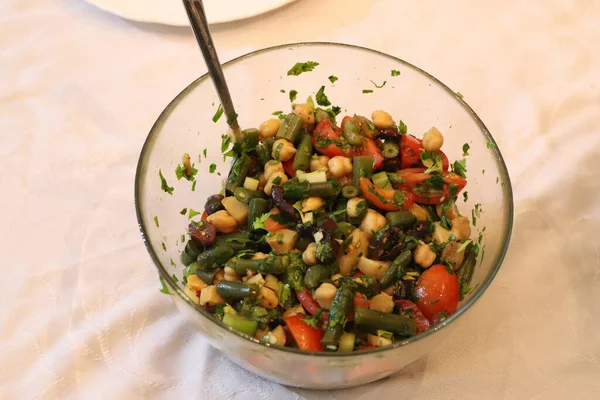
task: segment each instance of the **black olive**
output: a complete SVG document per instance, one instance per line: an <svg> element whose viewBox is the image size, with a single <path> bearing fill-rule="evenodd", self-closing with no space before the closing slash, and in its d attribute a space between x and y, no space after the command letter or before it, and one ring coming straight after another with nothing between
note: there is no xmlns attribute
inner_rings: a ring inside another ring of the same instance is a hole
<svg viewBox="0 0 600 400"><path fill-rule="evenodd" d="M332 218L328 217L324 217L318 220L318 228L323 231L327 233L333 233L337 228L337 224Z"/></svg>
<svg viewBox="0 0 600 400"><path fill-rule="evenodd" d="M426 236L429 232L429 227L430 223L427 221L417 221L411 228L407 230L406 234L417 238L422 238Z"/></svg>
<svg viewBox="0 0 600 400"><path fill-rule="evenodd" d="M411 299L415 281L413 280L403 280L396 282L393 288L393 296L394 300L400 300Z"/></svg>
<svg viewBox="0 0 600 400"><path fill-rule="evenodd" d="M399 134L397 127L393 126L380 130L379 138L383 139L390 140L397 142L399 141L401 136Z"/></svg>
<svg viewBox="0 0 600 400"><path fill-rule="evenodd" d="M249 233L249 239L252 241L259 241L268 233L266 230L262 229L257 229L255 230L251 230Z"/></svg>
<svg viewBox="0 0 600 400"><path fill-rule="evenodd" d="M284 217L290 220L295 222L299 222L299 219L297 215L297 210L290 204L284 199L284 190L282 186L273 186L271 190L271 196L276 206Z"/></svg>
<svg viewBox="0 0 600 400"><path fill-rule="evenodd" d="M390 159L385 159L383 162L381 169L382 171L391 172L395 172L401 169L402 169L401 160L401 154L400 156Z"/></svg>
<svg viewBox="0 0 600 400"><path fill-rule="evenodd" d="M224 207L221 202L224 198L225 197L219 194L215 194L217 195L213 195L208 198L205 204L205 210L208 215L214 214L215 213L221 210L224 210Z"/></svg>

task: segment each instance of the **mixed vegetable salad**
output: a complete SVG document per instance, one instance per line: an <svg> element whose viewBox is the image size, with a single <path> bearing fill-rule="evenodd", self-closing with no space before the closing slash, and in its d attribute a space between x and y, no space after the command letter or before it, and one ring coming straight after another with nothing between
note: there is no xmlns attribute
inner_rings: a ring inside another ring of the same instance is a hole
<svg viewBox="0 0 600 400"><path fill-rule="evenodd" d="M469 219L461 215L455 203L458 195L467 185L464 160L451 164L442 150L443 135L433 127L420 139L407 133L407 126L382 110L373 111L370 119L359 115L344 117L338 127L335 112L308 104L294 104L292 113L265 121L259 128L242 131L242 140L226 143L223 150L234 159L223 193L209 196L200 222L192 222L188 228L189 238L181 255L184 271L185 291L189 297L230 327L269 344L296 347L303 350L348 352L384 346L428 330L456 311L460 299L467 293L479 250L478 244L470 239L471 227ZM191 171L188 157L181 172Z"/></svg>

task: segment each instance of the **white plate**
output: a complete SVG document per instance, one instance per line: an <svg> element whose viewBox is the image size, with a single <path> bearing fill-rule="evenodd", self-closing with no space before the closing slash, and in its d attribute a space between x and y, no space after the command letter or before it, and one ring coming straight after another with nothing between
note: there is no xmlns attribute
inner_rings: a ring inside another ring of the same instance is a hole
<svg viewBox="0 0 600 400"><path fill-rule="evenodd" d="M99 8L127 19L144 22L181 26L188 26L189 22L181 0L84 0ZM214 24L234 21L259 15L297 0L204 0L204 6L209 24Z"/></svg>

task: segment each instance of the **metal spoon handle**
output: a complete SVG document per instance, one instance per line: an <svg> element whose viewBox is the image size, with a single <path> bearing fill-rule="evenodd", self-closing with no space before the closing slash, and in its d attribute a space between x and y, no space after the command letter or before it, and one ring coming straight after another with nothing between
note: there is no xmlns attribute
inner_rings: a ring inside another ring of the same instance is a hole
<svg viewBox="0 0 600 400"><path fill-rule="evenodd" d="M202 1L200 0L183 0L184 5L193 31L203 55L208 69L208 72L213 82L219 97L229 125L238 139L240 135L240 131L235 110L227 84L217 55L209 29Z"/></svg>

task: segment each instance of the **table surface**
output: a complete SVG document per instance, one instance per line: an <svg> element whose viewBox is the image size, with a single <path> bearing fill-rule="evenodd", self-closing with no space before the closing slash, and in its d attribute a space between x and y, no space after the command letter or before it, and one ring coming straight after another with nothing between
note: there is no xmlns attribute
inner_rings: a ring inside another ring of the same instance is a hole
<svg viewBox="0 0 600 400"><path fill-rule="evenodd" d="M356 389L314 392L275 385L240 369L211 348L177 312L170 298L159 293L156 273L139 236L133 205L133 177L139 151L149 129L168 101L206 69L189 30L129 22L101 11L80 0L4 0L0 5L0 184L3 194L0 229L3 277L0 286L0 399L418 399L527 399L600 398L600 221L600 2L592 0L413 1L405 0L302 0L262 17L215 27L214 39L223 61L277 43L303 41L340 41L369 47L399 56L425 69L464 95L495 136L512 176L516 206L514 232L508 254L494 283L456 329L449 343L390 378Z"/></svg>

